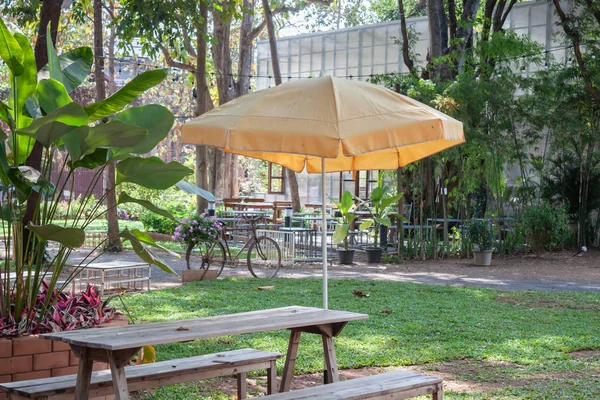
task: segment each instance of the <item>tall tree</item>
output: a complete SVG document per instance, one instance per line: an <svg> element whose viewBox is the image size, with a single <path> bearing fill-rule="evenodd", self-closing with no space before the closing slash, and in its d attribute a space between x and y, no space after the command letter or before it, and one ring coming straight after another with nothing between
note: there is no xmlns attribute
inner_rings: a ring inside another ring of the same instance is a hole
<svg viewBox="0 0 600 400"><path fill-rule="evenodd" d="M274 75L276 86L280 85L282 81L277 48L276 36L271 9L268 0L262 0L264 17L267 27ZM294 212L300 212L301 206L297 178L295 172L285 167L286 176L289 184L292 202L292 207Z"/></svg>
<svg viewBox="0 0 600 400"><path fill-rule="evenodd" d="M107 210L106 214L108 226L108 241L105 248L112 252L118 252L122 251L122 244L119 235L119 227L117 215L117 202L115 190L116 182L114 162L109 162L104 172L104 193ZM104 4L102 0L94 0L94 70L97 96L95 101L100 102L106 98L106 85L104 67L103 10ZM108 122L108 118L103 118L104 123Z"/></svg>

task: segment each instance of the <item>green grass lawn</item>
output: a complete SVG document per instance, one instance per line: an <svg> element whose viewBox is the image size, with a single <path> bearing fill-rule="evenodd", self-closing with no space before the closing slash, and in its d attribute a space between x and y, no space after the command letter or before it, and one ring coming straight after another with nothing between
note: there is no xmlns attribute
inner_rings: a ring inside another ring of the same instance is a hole
<svg viewBox="0 0 600 400"><path fill-rule="evenodd" d="M485 386L487 390L474 390L445 393L448 399L583 399L600 398L600 356L595 352L589 357L574 357L569 352L600 349L600 294L578 293L508 292L486 289L429 286L405 283L344 280L331 280L330 285L330 308L370 314L368 320L350 322L336 341L337 356L340 369L374 366L398 366L423 365L435 375L435 371L456 363L468 363L472 368L457 369L455 377ZM187 285L183 287L125 296L124 300L136 323L171 320L233 313L292 305L321 306L321 281L308 279L274 279L268 283L275 285L275 290L261 291L255 289L265 282L254 279L226 279ZM289 334L283 331L229 337L185 343L157 346L158 361L247 347L286 353ZM301 343L295 373L317 372L323 370L320 338L305 334ZM147 397L159 399L185 399L220 398L216 393L203 391L201 384L161 388ZM354 289L369 293L368 297L353 296ZM384 309L392 310L391 314L383 313ZM278 364L280 374L284 362Z"/></svg>

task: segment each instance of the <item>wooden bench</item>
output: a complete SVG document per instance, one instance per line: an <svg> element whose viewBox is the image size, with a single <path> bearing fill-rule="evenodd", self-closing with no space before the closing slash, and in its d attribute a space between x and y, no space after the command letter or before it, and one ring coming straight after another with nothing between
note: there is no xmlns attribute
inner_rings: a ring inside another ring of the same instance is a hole
<svg viewBox="0 0 600 400"><path fill-rule="evenodd" d="M430 394L434 400L442 400L442 379L403 371L397 371L338 382L330 384L266 396L262 399L275 400L296 400L300 399L347 400L370 399L405 399Z"/></svg>
<svg viewBox="0 0 600 400"><path fill-rule="evenodd" d="M135 391L173 384L188 382L228 375L237 375L238 385L237 390L239 399L244 399L247 391L246 375L248 371L267 369L267 385L269 393L276 393L276 360L283 356L279 353L267 352L251 349L238 350L194 357L125 367L125 373L130 391ZM76 374L51 378L47 378L1 384L0 387L6 391L10 400L33 399L72 400L74 396L76 383ZM110 395L114 393L112 376L110 370L93 372L90 387L90 397Z"/></svg>

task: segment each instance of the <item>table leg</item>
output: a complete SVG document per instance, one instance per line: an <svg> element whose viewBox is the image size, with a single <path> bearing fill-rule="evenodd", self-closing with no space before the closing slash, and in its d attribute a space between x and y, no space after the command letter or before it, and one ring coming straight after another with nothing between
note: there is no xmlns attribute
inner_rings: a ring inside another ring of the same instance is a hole
<svg viewBox="0 0 600 400"><path fill-rule="evenodd" d="M129 400L129 392L124 368L126 363L120 360L118 352L108 351L108 359L112 377L113 379L113 386L116 400ZM77 396L76 399L80 399Z"/></svg>
<svg viewBox="0 0 600 400"><path fill-rule="evenodd" d="M89 389L93 367L93 360L89 356L89 351L87 348L83 348L80 355L80 359L78 369L75 393L75 398L79 400L87 400L89 395Z"/></svg>
<svg viewBox="0 0 600 400"><path fill-rule="evenodd" d="M289 344L284 366L280 388L280 392L286 392L290 390L291 382L293 375L294 366L297 356L298 348L301 336L301 331L292 330L290 336Z"/></svg>
<svg viewBox="0 0 600 400"><path fill-rule="evenodd" d="M267 369L267 394L275 394L277 391L276 385L277 383L277 373L276 362L271 360L271 364L269 369Z"/></svg>
<svg viewBox="0 0 600 400"><path fill-rule="evenodd" d="M242 372L237 375L237 392L238 398L239 400L244 399L246 399L247 387L247 376L246 372Z"/></svg>
<svg viewBox="0 0 600 400"><path fill-rule="evenodd" d="M324 383L334 383L339 381L339 373L335 351L333 337L323 334L322 339L324 352L325 370Z"/></svg>

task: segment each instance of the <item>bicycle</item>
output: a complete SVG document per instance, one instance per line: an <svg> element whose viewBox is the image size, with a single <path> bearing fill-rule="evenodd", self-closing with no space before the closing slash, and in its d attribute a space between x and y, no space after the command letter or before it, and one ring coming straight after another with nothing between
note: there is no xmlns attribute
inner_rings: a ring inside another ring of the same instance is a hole
<svg viewBox="0 0 600 400"><path fill-rule="evenodd" d="M239 264L242 253L247 249L246 259L247 267L251 274L257 278L271 278L275 277L281 266L281 251L276 241L271 238L264 236L257 236L256 229L256 223L261 217L241 217L246 221L250 223L251 231L251 236L237 252L234 256L232 253L227 238L227 236L230 230L224 229L221 238L215 242L189 245L186 254L186 259L188 270L190 267L190 257L194 248L200 251L201 261L200 269L205 269L207 272L212 266L217 272L218 278L226 264L230 267L235 268Z"/></svg>

